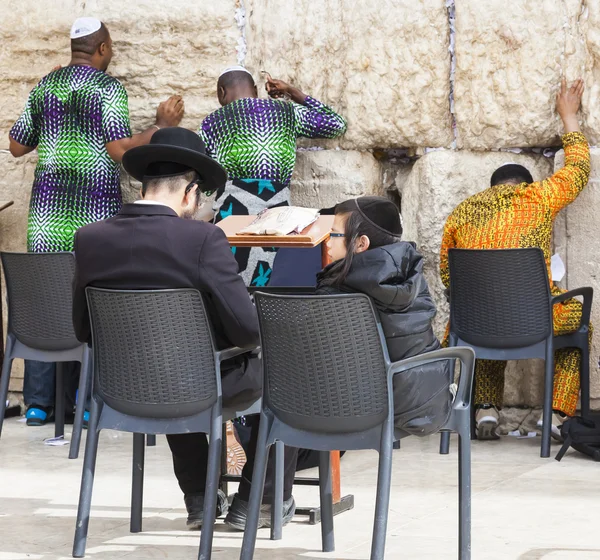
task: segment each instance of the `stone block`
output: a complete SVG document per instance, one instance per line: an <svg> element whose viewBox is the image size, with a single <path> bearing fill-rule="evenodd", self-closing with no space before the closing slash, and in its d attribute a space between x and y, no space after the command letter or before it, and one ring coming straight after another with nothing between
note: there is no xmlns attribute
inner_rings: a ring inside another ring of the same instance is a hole
<svg viewBox="0 0 600 560"><path fill-rule="evenodd" d="M600 307L597 300L600 293L600 225L597 215L597 209L600 204L600 148L592 148L591 153L592 162L591 169L591 177L588 185L574 202L562 212L566 219L566 253L563 257L567 271L566 288L571 289L584 286L592 286L595 291L595 300L592 309L592 321L596 328L593 337L593 343L590 361L591 395L598 406L600 398L600 332ZM556 170L564 165L564 151L557 154L555 162Z"/></svg>
<svg viewBox="0 0 600 560"><path fill-rule="evenodd" d="M600 84L597 64L600 53L600 36L597 31L600 20L600 2L542 0L535 2L516 0L510 3L510 10L504 0L461 0L456 7L456 67L454 93L459 147L480 150L495 148L558 145L562 128L555 110L555 97L563 74L570 81L578 77L584 77L588 89L584 97L582 116L586 124L585 128L594 144L600 137Z"/></svg>
<svg viewBox="0 0 600 560"><path fill-rule="evenodd" d="M133 127L139 130L153 124L158 103L173 94L183 94L186 106L186 114L181 126L196 130L204 116L220 107L216 96L216 82L221 70L228 65L235 64L237 59L236 47L241 34L234 17L237 2L233 0L220 0L216 2L190 2L186 0L156 1L146 0L124 3L120 0L89 0L85 2L84 14L100 18L106 23L114 39L115 58L108 71L123 83L128 92Z"/></svg>
<svg viewBox="0 0 600 560"><path fill-rule="evenodd" d="M185 0L124 2L115 0L61 0L54 2L50 11L44 2L23 2L8 0L9 9L4 9L0 33L4 54L0 62L0 71L3 77L0 87L0 149L7 146L7 132L20 113L33 86L55 66L69 63L69 29L74 19L82 14L97 17L106 23L114 41L114 57L108 72L122 82L128 92L132 127L137 132L153 124L158 104L172 94L183 94L186 104L186 114L181 125L196 130L203 117L217 108L216 83L221 68L235 63L237 58L236 47L241 34L235 20L236 0L224 0L217 2L189 2Z"/></svg>
<svg viewBox="0 0 600 560"><path fill-rule="evenodd" d="M498 432L504 435L517 430L523 435L527 435L530 431L538 431L537 422L542 412L542 408L518 407L512 407L509 404L500 411L500 426Z"/></svg>
<svg viewBox="0 0 600 560"><path fill-rule="evenodd" d="M382 186L381 168L379 162L368 152L325 150L314 151L298 151L295 170L291 181L292 203L299 206L318 208L329 208L339 202L362 195L373 194L384 196L385 192Z"/></svg>
<svg viewBox="0 0 600 560"><path fill-rule="evenodd" d="M245 4L248 12L247 34L249 51L246 62L257 78L261 69L296 85L307 93L332 106L348 119L348 133L338 142L342 147L350 149L403 146L447 146L453 141L449 108L449 76L450 70L448 17L444 0L359 2L355 0L282 2L275 0L247 0Z"/></svg>
<svg viewBox="0 0 600 560"><path fill-rule="evenodd" d="M539 180L552 174L552 161L542 156L496 152L482 153L441 150L428 152L416 162L402 190L402 209L404 228L403 239L417 242L418 248L425 257L425 273L433 296L438 306L438 313L434 324L437 335L443 337L449 310L444 293L444 288L439 276L439 253L443 228L447 217L458 204L468 197L488 187L490 176L497 167L510 161L522 164L530 170L535 180ZM542 393L542 379L540 366L531 361L508 364L505 391L507 405L541 405Z"/></svg>
<svg viewBox="0 0 600 560"><path fill-rule="evenodd" d="M76 14L81 10L82 0L56 0L50 9L46 2L25 2L18 0L4 0L0 25L0 42L2 46L2 56L0 56L0 74L3 78L0 82L0 149L8 148L8 131L23 109L30 91L44 75L48 74L55 66L68 63L70 48L69 31Z"/></svg>
<svg viewBox="0 0 600 560"><path fill-rule="evenodd" d="M26 251L27 221L29 203L34 176L35 166L37 162L37 155L34 153L15 160L9 152L0 151L0 168L2 172L0 176L0 202L14 200L14 205L0 212L0 251Z"/></svg>

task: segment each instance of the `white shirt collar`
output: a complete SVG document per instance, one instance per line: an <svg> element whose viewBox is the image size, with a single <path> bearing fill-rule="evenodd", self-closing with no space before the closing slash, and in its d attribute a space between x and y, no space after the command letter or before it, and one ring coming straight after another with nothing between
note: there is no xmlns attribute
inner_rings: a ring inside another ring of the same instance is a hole
<svg viewBox="0 0 600 560"><path fill-rule="evenodd" d="M156 201L151 200L147 200L141 199L142 200L138 200L134 201L134 204L155 205L166 206L168 206L164 204Z"/></svg>

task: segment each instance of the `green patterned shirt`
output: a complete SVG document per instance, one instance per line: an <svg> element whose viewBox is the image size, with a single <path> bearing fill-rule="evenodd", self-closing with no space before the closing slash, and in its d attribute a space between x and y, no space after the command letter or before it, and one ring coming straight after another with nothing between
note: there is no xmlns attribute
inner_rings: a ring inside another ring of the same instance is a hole
<svg viewBox="0 0 600 560"><path fill-rule="evenodd" d="M122 204L118 164L111 159L105 147L106 143L131 136L127 93L119 81L103 72L89 66L75 65L59 69L44 77L31 92L24 111L10 132L10 136L21 145L37 147L39 156L32 192L28 228L28 251L36 252L72 251L75 231L86 224L114 216L120 209Z"/></svg>

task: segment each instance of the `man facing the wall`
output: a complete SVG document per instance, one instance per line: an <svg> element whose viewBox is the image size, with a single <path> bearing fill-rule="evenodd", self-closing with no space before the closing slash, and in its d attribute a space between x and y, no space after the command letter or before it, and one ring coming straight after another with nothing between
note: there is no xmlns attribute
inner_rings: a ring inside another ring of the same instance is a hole
<svg viewBox="0 0 600 560"><path fill-rule="evenodd" d="M553 223L559 212L575 200L588 182L590 170L590 155L588 143L581 132L577 116L584 89L583 80L577 80L570 89L563 80L556 105L565 130L562 140L565 151L565 166L551 177L536 183L527 169L517 164L504 165L495 171L491 179L491 187L463 201L449 216L445 225L441 246L440 265L441 278L447 288L450 283L448 252L450 248L469 249L498 249L540 247L545 257L553 296L562 292L552 281L550 264ZM477 433L479 439L497 439L498 410L503 403L505 361L477 360L475 375L475 398ZM555 351L555 366L552 434L557 439L561 436L558 428L564 417L575 415L579 392L580 381L579 374L581 355L580 350L567 348ZM570 299L553 306L555 335L566 334L577 329L581 319L582 305L578 300Z"/></svg>
<svg viewBox="0 0 600 560"><path fill-rule="evenodd" d="M147 143L158 128L179 125L184 111L182 98L174 96L159 106L155 125L140 134L131 135L127 93L119 81L105 73L113 56L112 41L106 26L95 18L78 18L71 28L71 60L69 65L55 70L43 78L32 91L22 114L10 131L10 152L15 157L21 157L37 149L39 156L31 196L27 235L27 247L30 252L72 251L74 234L81 226L116 215L122 206L118 164L126 150ZM28 425L43 425L51 418L54 399L54 364L26 360L24 390ZM79 364L69 363L67 379L69 400L73 401Z"/></svg>

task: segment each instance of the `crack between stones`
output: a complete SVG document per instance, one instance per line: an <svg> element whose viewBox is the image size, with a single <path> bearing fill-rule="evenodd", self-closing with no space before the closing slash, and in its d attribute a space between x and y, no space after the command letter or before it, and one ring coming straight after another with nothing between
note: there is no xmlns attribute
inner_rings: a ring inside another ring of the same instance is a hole
<svg viewBox="0 0 600 560"><path fill-rule="evenodd" d="M455 0L446 0L446 5L448 21L449 35L449 42L448 49L450 56L449 87L449 108L451 116L451 123L453 136L453 140L451 144L451 149L456 150L457 148L458 132L455 114L454 97L455 76L456 66L455 43L455 14L456 10L455 5Z"/></svg>
<svg viewBox="0 0 600 560"><path fill-rule="evenodd" d="M247 51L246 28L246 12L244 0L237 0L237 6L235 10L234 18L237 24L237 26L240 32L240 36L238 39L236 48L237 54L237 62L239 66L244 66Z"/></svg>

